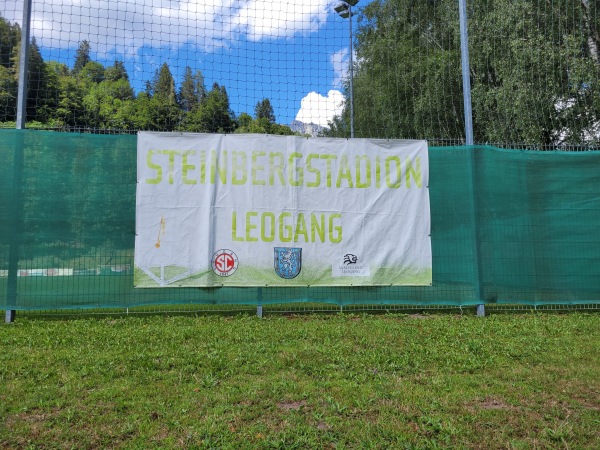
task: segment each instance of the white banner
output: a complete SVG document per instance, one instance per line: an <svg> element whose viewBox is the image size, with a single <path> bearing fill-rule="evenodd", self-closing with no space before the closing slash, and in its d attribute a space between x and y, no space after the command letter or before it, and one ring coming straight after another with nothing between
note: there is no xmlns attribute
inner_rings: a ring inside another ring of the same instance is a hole
<svg viewBox="0 0 600 450"><path fill-rule="evenodd" d="M431 258L428 150L427 141L311 138L293 136L241 135L139 132L138 143L135 262L135 283L136 287L185 286L341 286L364 285L430 285L433 278Z"/></svg>

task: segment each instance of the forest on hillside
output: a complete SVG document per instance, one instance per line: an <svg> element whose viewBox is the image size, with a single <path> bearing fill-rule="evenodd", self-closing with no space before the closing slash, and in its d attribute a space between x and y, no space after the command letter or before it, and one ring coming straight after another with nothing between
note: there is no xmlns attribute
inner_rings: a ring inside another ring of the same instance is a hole
<svg viewBox="0 0 600 450"><path fill-rule="evenodd" d="M32 38L29 53L29 78L26 110L27 126L32 127L66 130L113 131L121 132L142 130L226 133L263 133L289 135L294 134L288 126L277 124L273 108L267 97L255 105L254 117L247 113L242 113L237 117L231 109L226 87L216 82L208 90L201 71L186 67L179 89L168 65L164 63L156 70L153 79L147 81L144 91L138 93L134 91L122 61L114 61L113 65L106 67L91 58L92 48L87 40L82 41L77 50L73 67L54 61L44 61L36 40ZM21 30L18 24L11 24L0 16L0 122L8 126L16 120L19 56Z"/></svg>

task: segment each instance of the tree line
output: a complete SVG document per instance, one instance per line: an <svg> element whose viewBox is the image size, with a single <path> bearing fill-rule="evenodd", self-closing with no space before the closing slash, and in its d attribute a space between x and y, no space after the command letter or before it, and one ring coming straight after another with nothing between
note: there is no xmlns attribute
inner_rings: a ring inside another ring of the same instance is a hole
<svg viewBox="0 0 600 450"><path fill-rule="evenodd" d="M551 148L559 146L580 146L597 149L600 145L600 2L587 0L476 0L468 3L471 99L475 143L514 144ZM354 38L355 48L353 87L355 136L371 138L415 138L450 143L464 142L464 115L459 22L457 0L374 0L358 11ZM44 62L34 39L30 51L30 74L27 119L59 128L85 128L131 130L179 130L213 132L252 132L278 134L292 134L288 127L277 125L268 98L256 104L254 118L245 112L236 117L231 110L225 86L214 83L210 90L205 89L203 73L187 68L178 90L167 63L163 64L146 84L145 90L137 94L132 89L122 62L106 68L90 59L89 42L80 43L73 69L54 61ZM14 120L16 99L19 35L19 27L0 19L0 122ZM334 118L322 132L325 136L350 137L350 102L346 101L342 114ZM345 99L350 98L348 79L345 88Z"/></svg>
<svg viewBox="0 0 600 450"><path fill-rule="evenodd" d="M277 124L273 108L268 97L256 103L254 117L247 113L241 113L238 118L231 108L226 88L215 81L210 90L206 88L203 73L199 70L193 71L189 66L185 68L183 79L178 89L168 64L164 62L156 71L153 78L147 81L144 90L136 94L132 87L123 62L116 60L113 65L107 67L91 59L91 44L85 40L78 45L72 70L65 64L54 61L44 61L36 41L33 37L29 49L29 63L26 114L28 127L41 127L55 129L67 129L132 131L141 130L206 132L217 133L264 133L290 135L295 133L287 126ZM0 122L15 122L16 110L21 29L18 24L11 24L0 16Z"/></svg>
<svg viewBox="0 0 600 450"><path fill-rule="evenodd" d="M476 143L516 143L552 147L564 145L578 145L597 149L600 143L600 2L585 0L554 0L543 2L536 0L479 0L468 2L470 76L473 112L474 139ZM355 36L354 95L355 137L402 138L440 138L458 143L464 139L464 117L458 8L456 0L374 0L359 11ZM332 121L325 135L349 137L350 110L347 101L343 113Z"/></svg>

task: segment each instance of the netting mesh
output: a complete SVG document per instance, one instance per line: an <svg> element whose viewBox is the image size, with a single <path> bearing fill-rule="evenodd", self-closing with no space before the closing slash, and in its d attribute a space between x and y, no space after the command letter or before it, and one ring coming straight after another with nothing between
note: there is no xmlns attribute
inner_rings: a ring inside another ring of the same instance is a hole
<svg viewBox="0 0 600 450"><path fill-rule="evenodd" d="M292 3L265 0L223 1L109 1L33 0L32 8L27 115L28 127L105 132L119 132L140 130L327 134L342 137L349 136L351 121L358 137L417 138L441 145L464 143L464 134L458 0L362 0L352 8L354 17L340 18L330 0L314 0ZM475 142L523 148L598 148L600 140L600 31L599 2L588 0L468 0L467 6L474 131ZM0 15L0 120L7 128L15 125L22 0L5 0ZM350 79L353 83L354 108L350 108ZM348 67L353 54L352 78Z"/></svg>
<svg viewBox="0 0 600 450"><path fill-rule="evenodd" d="M527 304L531 305L600 304L600 236L596 230L600 219L600 152L547 152L506 150L490 147L430 147L430 185L433 262L433 287L278 288L180 288L134 289L132 268L135 226L136 136L111 136L24 130L4 130L0 132L0 154L4 163L0 168L0 308L23 310L127 307L161 304L232 304L330 303L340 305L390 304L423 305Z"/></svg>

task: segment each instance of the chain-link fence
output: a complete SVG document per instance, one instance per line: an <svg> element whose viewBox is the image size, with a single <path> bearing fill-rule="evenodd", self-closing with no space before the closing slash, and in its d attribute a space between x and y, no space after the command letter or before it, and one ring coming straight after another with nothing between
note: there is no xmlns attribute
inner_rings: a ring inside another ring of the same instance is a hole
<svg viewBox="0 0 600 450"><path fill-rule="evenodd" d="M429 147L429 193L431 204L432 286L265 287L163 288L133 288L133 256L135 231L136 137L3 129L0 150L3 160L0 182L0 310L111 309L157 308L159 304L178 309L199 307L233 309L248 305L269 308L316 309L350 310L409 307L422 308L524 305L530 308L565 305L594 305L600 303L600 238L596 229L600 219L600 152L544 152L507 150L490 147Z"/></svg>

